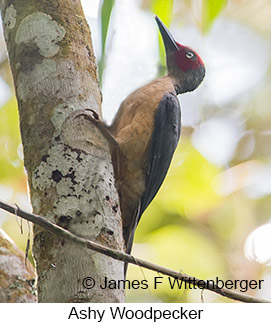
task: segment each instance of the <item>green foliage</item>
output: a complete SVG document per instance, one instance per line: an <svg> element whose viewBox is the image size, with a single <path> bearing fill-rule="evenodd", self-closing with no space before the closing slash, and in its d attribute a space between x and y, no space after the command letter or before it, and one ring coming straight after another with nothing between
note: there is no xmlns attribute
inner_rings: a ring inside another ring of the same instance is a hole
<svg viewBox="0 0 271 323"><path fill-rule="evenodd" d="M164 209L171 213L185 214L187 217L196 216L205 212L216 206L220 199L215 190L213 183L214 180L219 173L219 169L215 166L211 164L192 146L190 141L186 139L182 139L181 142L176 151L166 179L161 188L158 195L159 202Z"/></svg>
<svg viewBox="0 0 271 323"><path fill-rule="evenodd" d="M208 32L216 18L217 18L221 11L226 5L227 4L227 0L203 0L202 3L202 30L204 33Z"/></svg>
<svg viewBox="0 0 271 323"><path fill-rule="evenodd" d="M0 166L0 181L15 179L23 173L23 164L21 160L18 155L18 149L21 142L19 130L19 122L17 106L16 101L14 96L7 104L0 108Z"/></svg>
<svg viewBox="0 0 271 323"><path fill-rule="evenodd" d="M175 153L173 160L166 178L154 200L145 212L140 222L136 235L136 241L145 242L145 236L168 224L183 225L187 225L187 222L197 220L195 219L211 211L220 205L222 197L218 195L213 184L220 170L215 166L211 164L203 158L197 150L193 147L188 139L182 139Z"/></svg>
<svg viewBox="0 0 271 323"><path fill-rule="evenodd" d="M101 39L102 49L101 58L98 64L99 70L99 79L102 86L102 79L104 67L105 59L105 50L108 28L112 11L114 4L115 0L104 0L103 3L101 10Z"/></svg>
<svg viewBox="0 0 271 323"><path fill-rule="evenodd" d="M158 230L153 234L152 234L148 240L154 252L154 257L153 261L162 263L177 271L182 271L196 276L199 275L204 279L210 277L223 274L224 269L223 262L218 246L216 246L210 238L203 234L201 234L196 230L190 227L178 226L173 226L169 225ZM192 249L194 253L190 253ZM181 263L182 268L179 267Z"/></svg>
<svg viewBox="0 0 271 323"><path fill-rule="evenodd" d="M223 277L226 270L226 265L222 255L220 249L208 235L202 234L196 229L191 227L172 225L167 225L152 233L147 240L146 246L139 245L135 245L133 254L180 272L186 273L190 275L204 279L210 279L218 276ZM184 301L188 295L186 290L182 287L180 290L177 288L171 289L167 277L163 277L161 284L155 289L153 283L155 276L158 276L157 273L144 270L144 274L138 267L130 266L128 278L141 280L146 278L149 283L149 292L141 291L141 293L147 299L144 301L154 301L158 299L169 302L173 302ZM132 293L128 293L128 300L132 300L132 297L135 291L130 292Z"/></svg>
<svg viewBox="0 0 271 323"><path fill-rule="evenodd" d="M151 7L153 13L157 15L164 22L166 26L169 26L171 22L172 17L173 1L174 0L163 1L165 0L152 0ZM162 67L159 74L164 74L164 72L166 64L166 60L165 51L161 35L160 34L158 30L159 36L159 50L160 60Z"/></svg>

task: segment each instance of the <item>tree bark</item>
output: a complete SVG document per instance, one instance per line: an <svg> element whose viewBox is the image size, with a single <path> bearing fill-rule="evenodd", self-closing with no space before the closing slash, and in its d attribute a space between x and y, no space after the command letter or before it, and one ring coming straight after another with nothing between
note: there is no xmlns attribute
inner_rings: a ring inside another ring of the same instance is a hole
<svg viewBox="0 0 271 323"><path fill-rule="evenodd" d="M37 298L35 292L34 284L35 282L35 272L32 265L29 261L25 259L25 255L23 253L5 233L0 229L0 299L0 303L13 303L36 302Z"/></svg>
<svg viewBox="0 0 271 323"><path fill-rule="evenodd" d="M50 220L78 235L123 251L122 227L118 196L115 184L108 142L93 124L81 115L91 109L101 116L101 96L97 76L96 65L89 28L86 22L79 0L68 1L64 0L4 0L1 4L4 31L17 98L19 110L21 135L24 149L24 161L28 176L33 211L44 216ZM35 225L33 251L37 267L38 281L38 302L124 302L124 290L100 290L99 285L107 276L110 280L123 278L123 263L89 250L83 249L36 226ZM84 277L92 277L96 283L93 289L86 289L82 284Z"/></svg>

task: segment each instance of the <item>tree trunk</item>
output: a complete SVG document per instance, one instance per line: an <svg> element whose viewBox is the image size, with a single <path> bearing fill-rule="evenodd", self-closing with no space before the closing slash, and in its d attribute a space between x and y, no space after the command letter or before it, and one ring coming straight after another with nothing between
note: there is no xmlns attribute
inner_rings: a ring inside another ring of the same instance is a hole
<svg viewBox="0 0 271 323"><path fill-rule="evenodd" d="M19 108L21 134L24 150L24 161L28 176L33 212L45 217L78 235L123 251L122 224L117 191L115 187L113 171L108 143L96 127L82 115L91 109L101 116L101 97L96 70L96 65L89 28L86 22L79 0L68 1L64 0L3 0L1 6L4 30ZM65 240L55 236L35 226L33 251L37 267L38 281L38 302L124 302L124 290L103 290L98 287L107 276L110 280L123 278L123 263L95 252L81 248ZM85 288L83 282L91 287L91 279L83 280L87 277L92 277L96 284L92 289Z"/></svg>

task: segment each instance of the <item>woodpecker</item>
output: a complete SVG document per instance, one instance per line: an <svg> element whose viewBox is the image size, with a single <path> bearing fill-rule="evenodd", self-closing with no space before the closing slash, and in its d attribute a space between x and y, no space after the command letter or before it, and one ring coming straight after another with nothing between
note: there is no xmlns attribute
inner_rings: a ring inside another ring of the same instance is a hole
<svg viewBox="0 0 271 323"><path fill-rule="evenodd" d="M176 95L195 90L201 83L205 75L205 69L204 64L198 54L191 49L176 42L171 34L159 17L155 16L163 41L166 53L167 75L159 78L132 92L121 104L112 125L108 128L98 121L97 124L110 143L117 187L120 199L120 206L122 214L123 228L123 235L127 253L131 252L135 230L142 215L157 193L166 175L179 140L181 129L181 119L180 104ZM127 267L125 263L125 274Z"/></svg>
<svg viewBox="0 0 271 323"><path fill-rule="evenodd" d="M172 35L157 15L155 16L163 41L166 53L167 68L168 72L166 76L158 78L133 92L122 102L113 123L109 129L119 146L120 150L117 186L119 192L123 222L123 234L126 246L126 252L130 254L132 246L135 230L143 213L155 196L164 180L180 137L181 127L180 105L176 95L195 90L202 81L205 75L205 67L199 55L191 49L175 41Z"/></svg>

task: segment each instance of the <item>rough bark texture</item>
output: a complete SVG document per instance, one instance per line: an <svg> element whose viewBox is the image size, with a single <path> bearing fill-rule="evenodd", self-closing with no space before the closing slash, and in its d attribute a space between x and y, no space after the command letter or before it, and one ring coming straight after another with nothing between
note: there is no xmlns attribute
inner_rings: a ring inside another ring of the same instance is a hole
<svg viewBox="0 0 271 323"><path fill-rule="evenodd" d="M75 117L90 108L100 115L101 97L96 71L96 66L89 29L82 11L80 1L52 0L7 0L2 2L2 14L4 30L19 108L21 135L24 148L24 163L27 171L33 209L34 213L43 215L52 221L78 235L101 243L122 251L123 247L121 218L118 197L115 185L108 143L96 127L83 117ZM34 242L33 251L37 266L38 280L38 297L40 302L124 302L124 290L101 290L98 286L105 276L111 279L119 279L123 277L123 264L98 253L83 249L69 242L54 236L38 227L34 227ZM96 283L94 288L88 290L81 285L84 277L92 277Z"/></svg>
<svg viewBox="0 0 271 323"><path fill-rule="evenodd" d="M23 253L5 233L0 229L0 298L0 303L4 303L6 302L11 303L32 302L36 302L37 299L34 286L35 284L35 272L32 265L29 261L25 262L25 256Z"/></svg>

